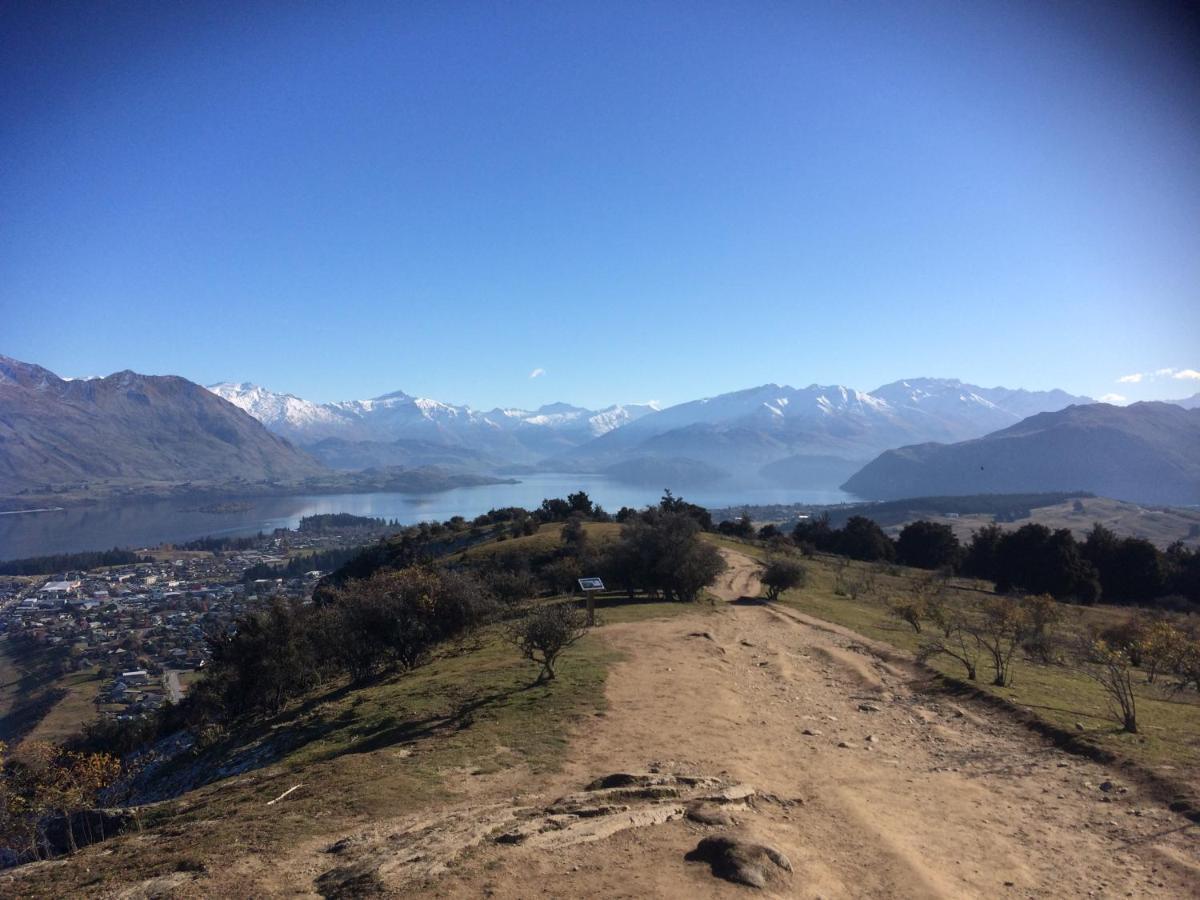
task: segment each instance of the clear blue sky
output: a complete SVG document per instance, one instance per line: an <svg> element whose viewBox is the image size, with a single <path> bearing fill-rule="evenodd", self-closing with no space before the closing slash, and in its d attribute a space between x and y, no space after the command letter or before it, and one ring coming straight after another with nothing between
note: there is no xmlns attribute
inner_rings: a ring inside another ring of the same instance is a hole
<svg viewBox="0 0 1200 900"><path fill-rule="evenodd" d="M1196 26L1170 7L1146 3L341 3L5 3L0 14L0 352L74 376L124 370L180 374L202 383L244 379L318 400L366 397L397 389L476 406L683 400L771 381L872 387L905 375L954 375L970 381L1142 398L1194 394L1200 381L1156 370L1200 370L1200 71Z"/></svg>

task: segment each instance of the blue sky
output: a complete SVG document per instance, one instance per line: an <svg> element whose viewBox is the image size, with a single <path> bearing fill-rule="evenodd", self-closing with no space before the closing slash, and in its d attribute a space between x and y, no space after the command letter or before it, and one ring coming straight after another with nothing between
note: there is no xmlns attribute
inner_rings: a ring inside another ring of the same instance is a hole
<svg viewBox="0 0 1200 900"><path fill-rule="evenodd" d="M1156 4L1047 3L227 4L6 4L0 15L0 352L73 376L124 370L180 374L197 381L248 380L317 400L361 398L397 389L478 406L688 399L767 382L847 384L865 389L915 374L1137 399L1191 395L1199 385L1200 347L1200 84L1195 24Z"/></svg>

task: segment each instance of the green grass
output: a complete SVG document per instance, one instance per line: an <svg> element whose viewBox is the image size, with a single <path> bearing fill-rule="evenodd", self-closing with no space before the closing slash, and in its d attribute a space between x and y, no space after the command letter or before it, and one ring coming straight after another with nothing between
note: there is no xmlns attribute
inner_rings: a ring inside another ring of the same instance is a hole
<svg viewBox="0 0 1200 900"><path fill-rule="evenodd" d="M492 540L472 546L459 554L460 558L474 559L511 553L527 554L534 557L548 555L562 546L561 534L563 526L559 524L546 524L539 527L538 531L531 535L501 540ZM601 547L616 540L619 536L621 526L617 523L603 523L587 522L583 527L593 547Z"/></svg>

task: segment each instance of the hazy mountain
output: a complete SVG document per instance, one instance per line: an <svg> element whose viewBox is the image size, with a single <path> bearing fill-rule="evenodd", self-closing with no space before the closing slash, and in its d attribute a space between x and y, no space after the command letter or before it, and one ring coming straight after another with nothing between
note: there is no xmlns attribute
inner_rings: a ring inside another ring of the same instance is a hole
<svg viewBox="0 0 1200 900"><path fill-rule="evenodd" d="M651 414L562 455L561 462L601 468L628 457L690 458L732 472L743 480L760 477L775 484L832 486L863 462L887 448L924 441L953 441L978 436L1022 420L1030 409L1057 410L1073 402L1088 401L1059 391L1039 392L979 387L948 379L921 378L895 382L868 393L841 386L812 385L801 389L772 384L680 404ZM821 481L836 473L836 481Z"/></svg>
<svg viewBox="0 0 1200 900"><path fill-rule="evenodd" d="M267 428L304 446L313 446L316 455L326 460L332 451L349 448L328 441L370 444L355 451L365 457L403 459L414 441L426 446L459 447L482 462L531 462L566 451L654 411L653 405L615 405L597 411L562 403L551 404L532 411L502 407L487 412L396 392L372 399L319 404L290 395L273 392L254 384L220 383L208 388L261 421ZM344 467L354 454L341 452L339 467Z"/></svg>
<svg viewBox="0 0 1200 900"><path fill-rule="evenodd" d="M1200 503L1200 410L1187 410L1169 403L1136 403L1126 407L1098 404L1070 406L1064 410L1039 414L984 437L952 444L927 443L886 451L843 484L844 489L867 499L892 499L917 496L1080 490L1135 502L1185 505Z"/></svg>
<svg viewBox="0 0 1200 900"><path fill-rule="evenodd" d="M66 380L38 366L0 356L0 493L12 494L22 490L102 479L128 483L248 480L292 480L319 473L323 467L287 441L269 432L254 418L200 386L176 376L145 376L127 370L104 378Z"/></svg>
<svg viewBox="0 0 1200 900"><path fill-rule="evenodd" d="M1182 407L1186 409L1195 409L1200 408L1200 392L1187 398L1166 401Z"/></svg>
<svg viewBox="0 0 1200 900"><path fill-rule="evenodd" d="M1061 390L1031 391L999 387L987 388L966 384L957 379L917 378L890 383L872 391L872 395L886 401L891 407L929 431L931 440L955 441L979 436L1015 423L1038 413L1062 409L1070 405L1091 402L1090 398L1071 395Z"/></svg>

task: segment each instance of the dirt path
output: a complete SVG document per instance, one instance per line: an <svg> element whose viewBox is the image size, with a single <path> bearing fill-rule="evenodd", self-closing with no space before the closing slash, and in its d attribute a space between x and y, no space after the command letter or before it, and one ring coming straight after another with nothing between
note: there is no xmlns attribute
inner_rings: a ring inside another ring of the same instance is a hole
<svg viewBox="0 0 1200 900"><path fill-rule="evenodd" d="M748 889L714 878L706 864L683 859L706 834L735 833L771 845L790 859L792 872L772 871L767 895L810 897L1200 897L1200 838L1195 827L1147 800L1117 772L1063 753L994 713L922 696L917 673L883 661L851 633L814 626L786 609L746 600L759 592L753 560L727 553L731 566L717 592L726 606L673 619L605 627L604 636L625 655L608 681L609 712L578 730L567 769L550 782L530 778L528 793L446 811L434 819L408 822L366 841L319 885L329 894L370 884L399 894L515 898L535 896L726 897ZM725 786L659 787L577 793L599 776L621 772L708 776ZM714 827L691 821L683 813L687 796L709 795L734 824Z"/></svg>

